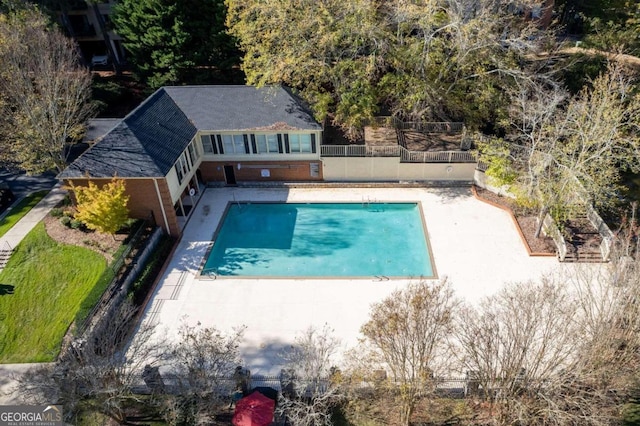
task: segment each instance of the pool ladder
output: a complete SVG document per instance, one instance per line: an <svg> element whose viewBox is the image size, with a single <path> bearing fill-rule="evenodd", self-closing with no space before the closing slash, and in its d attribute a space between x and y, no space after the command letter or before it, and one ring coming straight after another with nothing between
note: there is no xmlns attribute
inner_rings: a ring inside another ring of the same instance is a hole
<svg viewBox="0 0 640 426"><path fill-rule="evenodd" d="M363 208L367 208L373 203L377 203L377 201L374 197L374 199L371 199L368 195L366 199L365 199L363 195L362 200L362 206Z"/></svg>

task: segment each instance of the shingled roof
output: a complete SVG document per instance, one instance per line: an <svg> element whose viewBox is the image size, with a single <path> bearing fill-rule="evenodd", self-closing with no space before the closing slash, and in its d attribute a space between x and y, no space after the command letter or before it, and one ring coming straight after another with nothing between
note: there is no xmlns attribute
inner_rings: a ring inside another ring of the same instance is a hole
<svg viewBox="0 0 640 426"><path fill-rule="evenodd" d="M115 176L131 178L164 177L193 138L197 131L270 130L322 130L320 126L298 100L284 88L273 86L259 89L251 86L182 86L160 88L111 130L97 143L83 154L57 177L62 178L79 178L83 177L106 178Z"/></svg>
<svg viewBox="0 0 640 426"><path fill-rule="evenodd" d="M294 95L284 88L277 86L258 88L251 86L200 86L170 87L164 88L167 92L197 128L202 131L219 131L284 129L299 130L321 130L321 126L315 121L312 115Z"/></svg>

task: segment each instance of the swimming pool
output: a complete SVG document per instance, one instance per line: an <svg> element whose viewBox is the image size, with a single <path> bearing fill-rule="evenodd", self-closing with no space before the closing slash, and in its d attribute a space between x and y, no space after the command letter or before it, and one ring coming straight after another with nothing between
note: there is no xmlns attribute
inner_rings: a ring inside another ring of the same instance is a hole
<svg viewBox="0 0 640 426"><path fill-rule="evenodd" d="M419 203L368 203L230 203L214 237L214 242L202 270L202 275L270 277L430 277L435 275Z"/></svg>

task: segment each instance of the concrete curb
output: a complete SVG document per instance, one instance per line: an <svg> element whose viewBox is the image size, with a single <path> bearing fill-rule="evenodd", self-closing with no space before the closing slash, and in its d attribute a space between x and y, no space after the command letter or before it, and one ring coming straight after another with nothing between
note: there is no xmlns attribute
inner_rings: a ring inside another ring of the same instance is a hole
<svg viewBox="0 0 640 426"><path fill-rule="evenodd" d="M516 218L511 209L493 202L489 200L485 199L478 195L475 185L474 184L471 188L474 197L480 201L493 206L501 209L507 212L510 216L518 232L522 242L525 247L527 251L529 256L534 257L556 257L556 253L549 253L533 252L530 247L524 235Z"/></svg>

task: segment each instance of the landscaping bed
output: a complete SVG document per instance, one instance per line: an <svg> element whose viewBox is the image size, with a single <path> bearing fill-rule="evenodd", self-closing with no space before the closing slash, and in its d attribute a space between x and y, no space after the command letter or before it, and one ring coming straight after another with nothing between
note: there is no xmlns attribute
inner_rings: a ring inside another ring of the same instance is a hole
<svg viewBox="0 0 640 426"><path fill-rule="evenodd" d="M113 255L123 243L127 236L126 234L107 235L96 232L88 232L81 229L74 229L61 223L60 218L47 215L43 220L48 235L54 240L60 243L68 244L87 248L104 256L109 263L113 259Z"/></svg>
<svg viewBox="0 0 640 426"><path fill-rule="evenodd" d="M518 206L514 200L508 197L502 196L480 187L475 187L477 197L482 200L498 206L511 212L516 219L516 223L520 230L521 234L526 241L530 249L532 254L545 254L554 255L556 252L556 248L552 239L543 235L537 238L535 236L537 225L537 216L535 212L525 210Z"/></svg>

